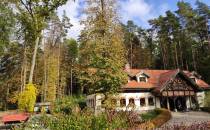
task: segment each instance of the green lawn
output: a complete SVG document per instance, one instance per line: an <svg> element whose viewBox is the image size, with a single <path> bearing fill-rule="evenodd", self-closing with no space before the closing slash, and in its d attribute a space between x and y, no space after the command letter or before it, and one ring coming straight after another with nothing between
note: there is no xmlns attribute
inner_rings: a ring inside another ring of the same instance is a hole
<svg viewBox="0 0 210 130"><path fill-rule="evenodd" d="M154 118L161 113L159 112L161 111L155 110L151 110L153 111L150 111L146 113L141 114L141 118L146 121L150 120Z"/></svg>

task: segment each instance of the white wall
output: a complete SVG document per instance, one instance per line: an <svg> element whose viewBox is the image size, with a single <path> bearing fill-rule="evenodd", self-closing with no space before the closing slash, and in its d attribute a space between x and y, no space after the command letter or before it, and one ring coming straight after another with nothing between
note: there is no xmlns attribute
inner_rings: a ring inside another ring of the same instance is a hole
<svg viewBox="0 0 210 130"><path fill-rule="evenodd" d="M151 110L156 108L160 108L160 100L157 96L155 99L154 95L149 92L141 92L137 93L119 93L116 97L117 101L117 105L116 110L130 110L141 111L139 112L144 111ZM103 95L101 94L92 94L87 96L87 106L91 108L97 113L103 110L101 106L101 102L103 98ZM205 91L196 93L198 102L199 103L199 107L204 107L204 105ZM134 99L135 107L130 107L128 106L130 97ZM150 97L153 97L154 103L155 103L154 106L149 106L148 102L148 98ZM120 107L120 99L123 99L121 98L126 99L126 107ZM146 104L145 106L140 106L140 98L145 98ZM187 96L186 101L187 108L190 108L190 100ZM94 103L92 102L89 101L94 101ZM193 105L191 102L191 106Z"/></svg>
<svg viewBox="0 0 210 130"><path fill-rule="evenodd" d="M141 92L139 93L120 93L116 96L115 96L117 100L117 105L116 110L127 110L144 111L151 110L156 108L160 108L160 101L158 97L155 98L154 95L149 92ZM101 105L101 103L103 95L101 94L93 94L95 95L91 95L87 96L87 106L91 106L88 102L88 100L94 99L95 103L95 105L94 109L97 113L102 110ZM130 97L134 99L135 107L128 107ZM123 99L121 98L126 99L126 107L120 107L120 99ZM153 97L154 104L153 106L149 106L148 99L149 97ZM144 106L140 106L140 98L145 98L146 105Z"/></svg>
<svg viewBox="0 0 210 130"><path fill-rule="evenodd" d="M155 104L155 100L154 94L153 96L150 92L144 92L140 93L121 93L117 96L120 98L125 98L126 100L126 106L129 104L129 99L132 98L133 98L135 103L135 107L133 109L132 107L117 107L117 110L130 110L135 109L133 110L139 111L150 110L155 109L155 105L154 103L154 105L154 106L149 106L148 99L149 97L153 97L153 101L154 101ZM146 105L144 106L140 106L140 98L145 98ZM161 104L157 101L156 99L156 103L159 104Z"/></svg>
<svg viewBox="0 0 210 130"><path fill-rule="evenodd" d="M205 93L204 91L202 92L200 92L196 93L199 106L200 107L204 107L204 103Z"/></svg>

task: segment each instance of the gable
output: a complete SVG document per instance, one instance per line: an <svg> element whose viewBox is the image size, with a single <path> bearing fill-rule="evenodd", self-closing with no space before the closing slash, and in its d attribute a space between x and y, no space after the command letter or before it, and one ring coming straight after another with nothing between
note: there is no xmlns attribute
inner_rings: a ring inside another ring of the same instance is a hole
<svg viewBox="0 0 210 130"><path fill-rule="evenodd" d="M179 76L181 75L177 75L173 80L169 81L169 82L163 90L167 90L172 91L174 90L177 91L192 90L197 91L197 87L194 86L194 84L192 84L187 80L184 79Z"/></svg>
<svg viewBox="0 0 210 130"><path fill-rule="evenodd" d="M149 75L142 71L141 72L136 74L136 77L142 77L140 76L145 77L149 78Z"/></svg>
<svg viewBox="0 0 210 130"><path fill-rule="evenodd" d="M197 84L196 84L188 77L181 71L178 70L178 71L173 72L168 79L164 84L160 84L160 86L156 88L155 87L154 93L155 91L158 95L167 96L178 96L193 95L197 92L201 90Z"/></svg>

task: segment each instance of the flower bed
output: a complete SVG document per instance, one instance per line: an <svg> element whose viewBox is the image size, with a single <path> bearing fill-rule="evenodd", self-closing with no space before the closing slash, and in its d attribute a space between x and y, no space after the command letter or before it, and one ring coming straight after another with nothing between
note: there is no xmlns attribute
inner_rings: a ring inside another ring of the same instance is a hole
<svg viewBox="0 0 210 130"><path fill-rule="evenodd" d="M169 120L171 119L171 115L170 111L169 111L166 109L158 109L154 110L156 111L160 114L158 115L154 118L150 120L140 124L138 127L138 128L143 129L151 129L159 127Z"/></svg>

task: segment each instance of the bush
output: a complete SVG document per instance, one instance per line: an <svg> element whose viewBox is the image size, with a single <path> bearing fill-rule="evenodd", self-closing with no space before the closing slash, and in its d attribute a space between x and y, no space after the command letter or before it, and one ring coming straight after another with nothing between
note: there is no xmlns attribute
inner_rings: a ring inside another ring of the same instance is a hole
<svg viewBox="0 0 210 130"><path fill-rule="evenodd" d="M44 116L43 114L43 118L40 118L33 123L33 119L32 121L25 124L22 128L30 128L36 126L41 128L41 127L54 130L105 130L124 129L130 127L128 128L135 126L135 124L141 122L141 119L139 115L133 111L123 111L107 110L104 112L100 114L96 115L95 114L92 110L86 107L82 110L79 106L85 107L84 106L84 98L82 97L65 97L63 98L58 100L54 103L53 108L54 115L52 116ZM76 112L77 108L80 108L80 110ZM31 125L34 124L36 125Z"/></svg>
<svg viewBox="0 0 210 130"><path fill-rule="evenodd" d="M32 84L27 84L26 87L26 89L19 95L18 100L18 108L22 111L32 112L34 111L34 107L36 100L37 91L36 87Z"/></svg>
<svg viewBox="0 0 210 130"><path fill-rule="evenodd" d="M84 109L78 113L64 114L57 114L53 116L48 116L44 115L40 117L36 118L32 118L35 120L31 120L23 125L19 128L15 128L18 129L28 129L26 128L34 129L38 129L45 128L43 129L62 130L120 130L128 128L130 128L135 125L139 118L139 114L138 114L134 112L128 112L122 111L118 112L116 111L108 110L105 112L98 115L94 115L94 114L90 109L86 108L87 109Z"/></svg>
<svg viewBox="0 0 210 130"><path fill-rule="evenodd" d="M68 115L62 114L58 114L55 116L54 117L50 116L46 116L44 115L40 118L36 118L36 120L32 120L29 122L23 125L19 128L15 128L18 129L23 129L30 128L32 129L37 128L41 129L42 128L56 130L114 130L128 127L127 118L125 118L125 114L114 112L112 116L111 115L112 114L107 114L110 112L106 112L96 116L94 114L92 111L86 108L79 113L73 113Z"/></svg>
<svg viewBox="0 0 210 130"><path fill-rule="evenodd" d="M201 107L200 109L205 112L209 112L210 114L210 107Z"/></svg>
<svg viewBox="0 0 210 130"><path fill-rule="evenodd" d="M205 93L204 104L205 107L210 108L210 91L206 91Z"/></svg>
<svg viewBox="0 0 210 130"><path fill-rule="evenodd" d="M52 112L54 113L58 113L71 114L73 112L77 112L81 110L79 109L83 109L86 105L85 100L85 98L81 96L69 97L71 96L67 96L65 97L64 97L55 101L53 105Z"/></svg>

